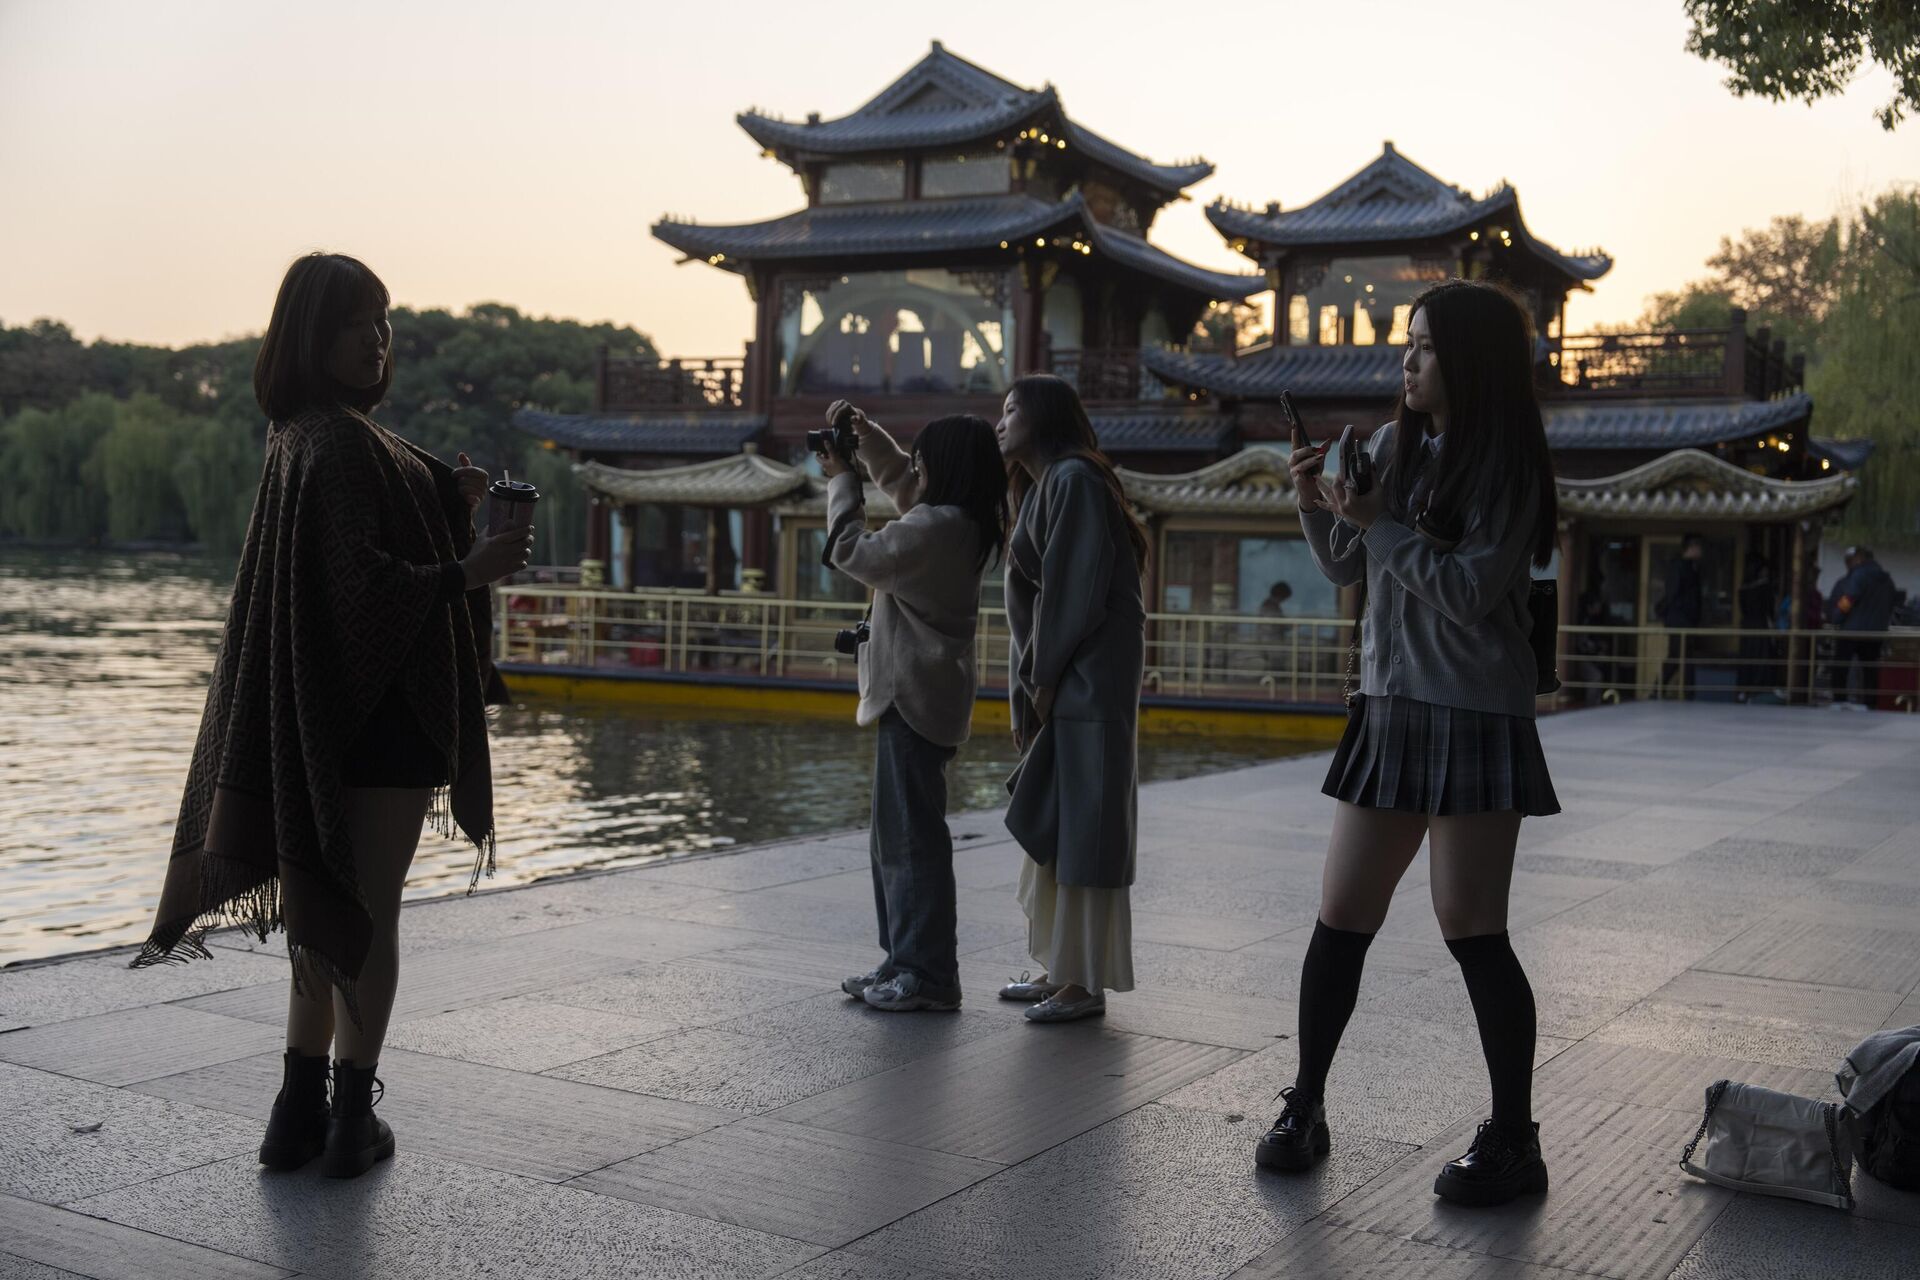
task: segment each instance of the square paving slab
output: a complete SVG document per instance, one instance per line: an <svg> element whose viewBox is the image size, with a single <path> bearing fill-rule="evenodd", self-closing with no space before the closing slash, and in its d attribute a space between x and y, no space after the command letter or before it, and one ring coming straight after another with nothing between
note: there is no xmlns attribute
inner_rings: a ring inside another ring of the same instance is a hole
<svg viewBox="0 0 1920 1280"><path fill-rule="evenodd" d="M264 1105L255 1118L243 1118L8 1064L0 1064L0 1134L5 1138L0 1166L0 1193L56 1204L235 1154L257 1152L266 1111Z"/></svg>
<svg viewBox="0 0 1920 1280"><path fill-rule="evenodd" d="M42 1025L117 1010L142 1007L271 982L280 983L283 1001L289 973L285 959L215 949L213 959L134 970L126 968L134 953L129 951L62 962L0 969L0 1025Z"/></svg>
<svg viewBox="0 0 1920 1280"><path fill-rule="evenodd" d="M1697 962L1696 968L1707 971L1904 994L1920 983L1920 931L1850 927L1839 920L1787 920L1760 923Z"/></svg>
<svg viewBox="0 0 1920 1280"><path fill-rule="evenodd" d="M386 1042L389 1047L526 1072L538 1072L623 1048L671 1031L676 1024L669 1020L639 1018L575 1007L523 996L412 1020L390 1026Z"/></svg>
<svg viewBox="0 0 1920 1280"><path fill-rule="evenodd" d="M960 1046L955 1051L833 1090L784 1109L777 1118L801 1124L1005 1163L1020 1161L1239 1059L1242 1050L1130 1035L1083 1023L1023 1026Z"/></svg>
<svg viewBox="0 0 1920 1280"><path fill-rule="evenodd" d="M845 1244L1006 1168L1001 1164L760 1118L745 1120L580 1177L573 1186L826 1246Z"/></svg>
<svg viewBox="0 0 1920 1280"><path fill-rule="evenodd" d="M101 1014L0 1036L0 1060L109 1085L123 1085L256 1054L285 1045L282 1031L262 1024L166 1005Z"/></svg>
<svg viewBox="0 0 1920 1280"><path fill-rule="evenodd" d="M99 1280L276 1280L295 1274L286 1269L202 1247L69 1210L14 1197L0 1196L0 1277L18 1277L22 1280L77 1275Z"/></svg>

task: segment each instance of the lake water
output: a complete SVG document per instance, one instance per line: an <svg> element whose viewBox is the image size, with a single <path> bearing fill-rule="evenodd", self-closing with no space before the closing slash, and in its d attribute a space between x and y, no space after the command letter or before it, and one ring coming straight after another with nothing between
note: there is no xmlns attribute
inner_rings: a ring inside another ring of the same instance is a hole
<svg viewBox="0 0 1920 1280"><path fill-rule="evenodd" d="M232 566L189 554L44 552L0 548L0 963L141 941L150 923L231 585ZM534 702L501 708L492 727L500 872L489 884L515 884L590 867L628 866L682 854L864 825L869 806L872 736L849 722ZM1140 753L1143 780L1175 778L1321 748L1309 744L1211 738L1143 738ZM953 811L1003 804L1002 782L1015 757L1005 734L983 734L962 748L949 772ZM407 896L426 897L465 891L471 868L470 847L423 836Z"/></svg>

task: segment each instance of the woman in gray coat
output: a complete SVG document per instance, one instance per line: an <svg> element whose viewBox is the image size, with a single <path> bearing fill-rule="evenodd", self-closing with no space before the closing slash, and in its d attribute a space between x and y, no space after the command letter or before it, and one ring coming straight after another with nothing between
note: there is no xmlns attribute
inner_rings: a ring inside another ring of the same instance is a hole
<svg viewBox="0 0 1920 1280"><path fill-rule="evenodd" d="M1025 851L1018 897L1029 920L1029 953L1046 969L1040 980L1009 983L1001 998L1036 1002L1025 1016L1036 1022L1068 1021L1105 1012L1105 990L1132 990L1129 888L1134 878L1137 795L1136 731L1144 657L1142 574L1148 546L1074 388L1052 375L1029 375L1012 384L996 431L1002 454L1010 464L1016 523L1009 545L1005 597L1011 636L1010 698L1014 738L1023 756L1010 779L1007 825Z"/></svg>

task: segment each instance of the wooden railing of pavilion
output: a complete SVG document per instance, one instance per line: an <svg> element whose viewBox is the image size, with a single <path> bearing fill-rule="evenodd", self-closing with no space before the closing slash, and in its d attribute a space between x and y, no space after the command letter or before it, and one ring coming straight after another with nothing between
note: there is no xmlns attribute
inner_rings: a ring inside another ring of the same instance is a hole
<svg viewBox="0 0 1920 1280"><path fill-rule="evenodd" d="M1708 396L1765 400L1799 388L1803 384L1804 356L1788 357L1784 340L1775 340L1767 328L1747 333L1744 312L1736 308L1728 328L1584 334L1548 341L1547 391L1585 398L1664 396Z"/></svg>
<svg viewBox="0 0 1920 1280"><path fill-rule="evenodd" d="M603 348L596 357L596 408L607 411L677 408L698 412L739 410L745 407L747 356L656 360L611 355Z"/></svg>

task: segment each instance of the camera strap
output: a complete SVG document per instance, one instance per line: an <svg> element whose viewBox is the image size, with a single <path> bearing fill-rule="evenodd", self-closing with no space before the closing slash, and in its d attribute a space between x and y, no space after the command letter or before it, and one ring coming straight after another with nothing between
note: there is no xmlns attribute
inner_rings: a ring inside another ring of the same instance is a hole
<svg viewBox="0 0 1920 1280"><path fill-rule="evenodd" d="M861 500L851 511L843 515L828 528L820 559L824 568L834 568L832 557L834 546L849 528L863 527L865 523L864 496L864 483L855 471L856 484L861 485Z"/></svg>

